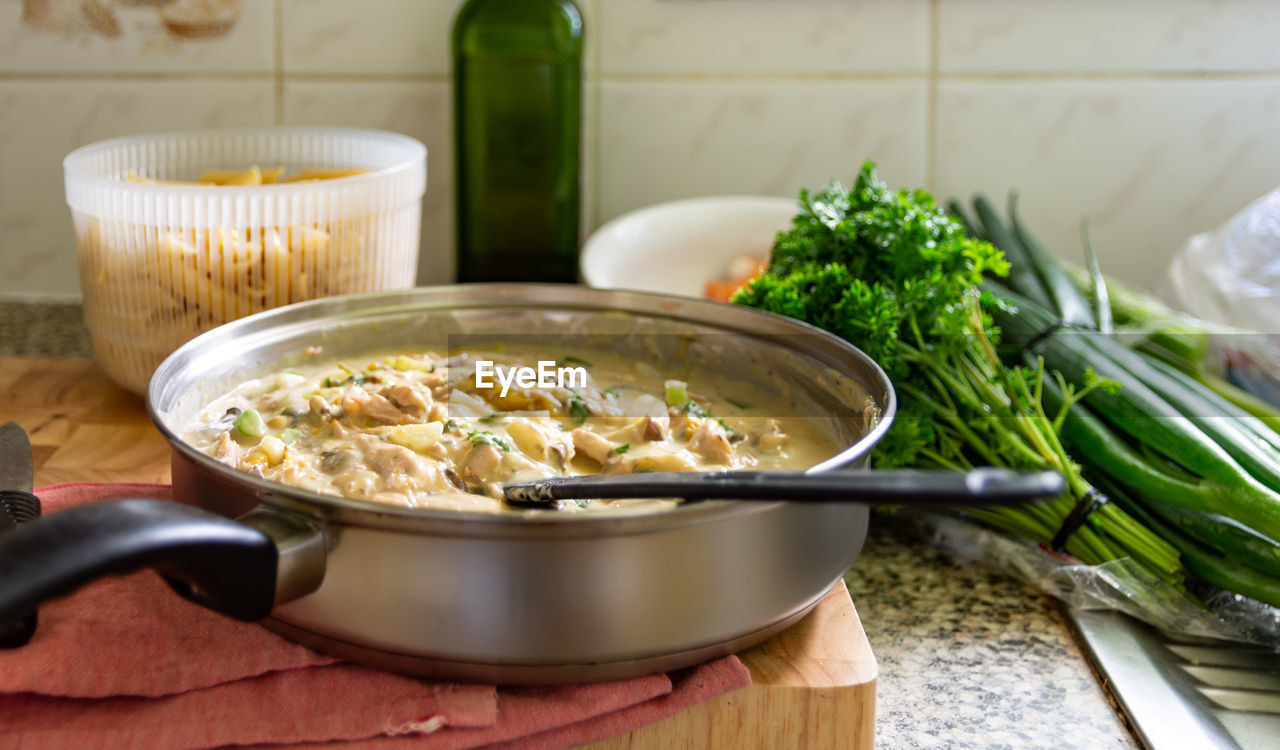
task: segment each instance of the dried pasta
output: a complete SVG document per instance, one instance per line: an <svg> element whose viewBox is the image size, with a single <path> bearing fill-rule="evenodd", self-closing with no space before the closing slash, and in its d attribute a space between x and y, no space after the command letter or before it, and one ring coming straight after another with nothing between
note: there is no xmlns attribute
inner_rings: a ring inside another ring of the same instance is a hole
<svg viewBox="0 0 1280 750"><path fill-rule="evenodd" d="M235 228L190 226L168 227L101 219L72 212L82 279L92 281L81 285L97 358L114 380L141 394L154 370L167 355L194 335L231 320L278 306L326 296L405 286L402 267L412 268L414 259L403 259L404 252L378 257L377 239L396 218L385 213L304 224ZM281 167L263 169L255 165L249 169L207 171L196 182L172 183L128 174L127 181L160 184L239 186L330 179L366 172L355 169L301 170L289 177Z"/></svg>

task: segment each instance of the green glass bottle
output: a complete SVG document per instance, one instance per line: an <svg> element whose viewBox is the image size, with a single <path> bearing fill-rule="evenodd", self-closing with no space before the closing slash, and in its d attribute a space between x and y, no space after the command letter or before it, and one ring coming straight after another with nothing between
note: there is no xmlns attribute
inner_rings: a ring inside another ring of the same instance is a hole
<svg viewBox="0 0 1280 750"><path fill-rule="evenodd" d="M460 8L453 26L453 58L457 275L459 281L525 281L576 282L580 241L580 162L583 24L579 10L571 0L469 0Z"/></svg>

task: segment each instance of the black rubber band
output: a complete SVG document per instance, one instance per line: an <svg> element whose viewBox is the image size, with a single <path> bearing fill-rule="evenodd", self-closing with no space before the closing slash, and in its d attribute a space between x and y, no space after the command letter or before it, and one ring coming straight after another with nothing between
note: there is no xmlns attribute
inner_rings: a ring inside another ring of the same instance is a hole
<svg viewBox="0 0 1280 750"><path fill-rule="evenodd" d="M1072 510L1067 516L1052 540L1051 547L1055 552L1064 552L1067 541L1084 523L1089 515L1097 509L1109 502L1108 498L1096 488L1091 487L1088 491L1081 496Z"/></svg>
<svg viewBox="0 0 1280 750"><path fill-rule="evenodd" d="M1023 344L1021 348L1022 352L1028 352L1036 345L1049 337L1068 324L1064 319L1057 319L1044 329L1034 335Z"/></svg>

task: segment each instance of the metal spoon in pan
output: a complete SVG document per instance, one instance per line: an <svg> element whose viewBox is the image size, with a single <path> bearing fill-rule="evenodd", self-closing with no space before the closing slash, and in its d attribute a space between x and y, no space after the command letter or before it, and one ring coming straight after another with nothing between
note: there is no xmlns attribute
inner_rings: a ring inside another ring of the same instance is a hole
<svg viewBox="0 0 1280 750"><path fill-rule="evenodd" d="M944 471L863 471L810 474L774 471L672 472L555 477L504 485L504 501L513 507L559 510L564 500L603 499L682 498L686 500L727 499L759 501L848 502L869 504L949 506L1011 504L1060 495L1065 489L1065 480L1057 471L1019 472L996 468L980 468L966 472Z"/></svg>

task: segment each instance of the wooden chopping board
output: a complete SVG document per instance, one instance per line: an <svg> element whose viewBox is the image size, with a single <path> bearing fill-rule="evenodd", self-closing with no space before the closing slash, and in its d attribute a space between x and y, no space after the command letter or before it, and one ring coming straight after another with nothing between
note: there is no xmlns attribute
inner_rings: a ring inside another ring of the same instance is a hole
<svg viewBox="0 0 1280 750"><path fill-rule="evenodd" d="M840 581L805 619L776 637L738 655L751 671L753 685L718 697L655 724L591 745L594 750L716 748L843 748L860 750L873 747L876 663L845 585ZM35 486L84 481L169 483L169 446L152 423L142 400L112 384L92 360L0 358L0 422L17 421L30 435L35 463Z"/></svg>

